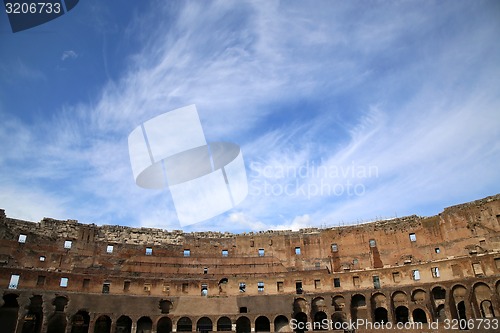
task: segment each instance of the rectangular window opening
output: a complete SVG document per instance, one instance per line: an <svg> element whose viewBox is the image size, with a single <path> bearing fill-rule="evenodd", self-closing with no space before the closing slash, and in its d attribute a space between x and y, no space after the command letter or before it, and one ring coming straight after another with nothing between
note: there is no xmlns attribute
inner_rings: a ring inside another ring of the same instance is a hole
<svg viewBox="0 0 500 333"><path fill-rule="evenodd" d="M432 276L435 278L439 278L440 276L439 268L437 267L433 267L431 268Z"/></svg>
<svg viewBox="0 0 500 333"><path fill-rule="evenodd" d="M246 286L245 282L240 282L239 285L239 291L242 292L246 292Z"/></svg>
<svg viewBox="0 0 500 333"><path fill-rule="evenodd" d="M283 287L283 283L282 281L278 281L277 284L277 290L278 292L282 292L284 291Z"/></svg>
<svg viewBox="0 0 500 333"><path fill-rule="evenodd" d="M392 273L393 279L393 280L396 284L397 283L401 282L401 276L400 272L394 272Z"/></svg>
<svg viewBox="0 0 500 333"><path fill-rule="evenodd" d="M300 281L296 281L296 292L297 294L301 294L303 293L303 289L302 282Z"/></svg>
<svg viewBox="0 0 500 333"><path fill-rule="evenodd" d="M380 289L380 281L379 276L373 276L373 284L375 289Z"/></svg>
<svg viewBox="0 0 500 333"><path fill-rule="evenodd" d="M44 256L40 256L39 259L40 262L45 262L46 261L46 257Z"/></svg>
<svg viewBox="0 0 500 333"><path fill-rule="evenodd" d="M110 254L113 253L114 246L112 245L107 245L106 252L106 253Z"/></svg>
<svg viewBox="0 0 500 333"><path fill-rule="evenodd" d="M90 279L86 279L88 278L84 279L83 280L82 286L84 290L88 290L90 286Z"/></svg>
<svg viewBox="0 0 500 333"><path fill-rule="evenodd" d="M334 278L334 286L335 288L339 288L341 286L340 279L341 278Z"/></svg>
<svg viewBox="0 0 500 333"><path fill-rule="evenodd" d="M143 287L144 292L150 292L151 290L151 284L149 283L145 283Z"/></svg>
<svg viewBox="0 0 500 333"><path fill-rule="evenodd" d="M151 256L153 252L152 248L151 247L147 247L145 251L145 254Z"/></svg>
<svg viewBox="0 0 500 333"><path fill-rule="evenodd" d="M338 245L335 243L331 245L332 252L338 252Z"/></svg>
<svg viewBox="0 0 500 333"><path fill-rule="evenodd" d="M263 292L264 290L264 282L258 282L258 292Z"/></svg>
<svg viewBox="0 0 500 333"><path fill-rule="evenodd" d="M496 270L500 270L500 258L495 258L494 260L496 268L498 269Z"/></svg>
<svg viewBox="0 0 500 333"><path fill-rule="evenodd" d="M438 254L440 253L440 248L438 247L436 248L435 249L435 253Z"/></svg>
<svg viewBox="0 0 500 333"><path fill-rule="evenodd" d="M109 294L110 290L110 284L109 282L105 282L104 284L103 282L102 293L105 294Z"/></svg>
<svg viewBox="0 0 500 333"><path fill-rule="evenodd" d="M11 277L8 287L8 289L16 289L18 288L19 280L20 276L16 274L12 274Z"/></svg>
<svg viewBox="0 0 500 333"><path fill-rule="evenodd" d="M67 249L71 249L72 245L72 241L68 240L67 239L64 243L64 248Z"/></svg>
<svg viewBox="0 0 500 333"><path fill-rule="evenodd" d="M62 279L61 277L60 283L60 287L62 287L66 288L68 285L69 279L65 277L63 277Z"/></svg>
<svg viewBox="0 0 500 333"><path fill-rule="evenodd" d="M420 280L420 274L419 270L413 270L412 272L412 276L413 280L417 281Z"/></svg>
<svg viewBox="0 0 500 333"><path fill-rule="evenodd" d="M222 250L222 257L228 257L228 250Z"/></svg>
<svg viewBox="0 0 500 333"><path fill-rule="evenodd" d="M359 287L360 285L360 280L359 276L354 276L353 279L353 284L355 287Z"/></svg>
<svg viewBox="0 0 500 333"><path fill-rule="evenodd" d="M46 276L40 275L37 278L37 284L35 285L39 286L43 286L45 284Z"/></svg>
<svg viewBox="0 0 500 333"><path fill-rule="evenodd" d="M475 276L484 276L484 272L483 271L480 263L474 263L472 264L473 268L473 269Z"/></svg>
<svg viewBox="0 0 500 333"><path fill-rule="evenodd" d="M321 289L321 280L314 280L314 285L315 289Z"/></svg>
<svg viewBox="0 0 500 333"><path fill-rule="evenodd" d="M370 239L369 242L369 246L372 247L376 247L376 241L374 239Z"/></svg>
<svg viewBox="0 0 500 333"><path fill-rule="evenodd" d="M239 313L247 313L248 311L247 307L240 307L239 309Z"/></svg>
<svg viewBox="0 0 500 333"><path fill-rule="evenodd" d="M27 238L28 237L24 234L20 234L18 240L19 243L25 243Z"/></svg>
<svg viewBox="0 0 500 333"><path fill-rule="evenodd" d="M187 283L182 283L182 291L183 293L187 293L188 292L189 284Z"/></svg>
<svg viewBox="0 0 500 333"><path fill-rule="evenodd" d="M263 250L265 249L259 249L258 252L259 257L260 256L264 256L265 251Z"/></svg>
<svg viewBox="0 0 500 333"><path fill-rule="evenodd" d="M123 290L123 291L128 292L130 290L130 286L131 282L129 281L124 281Z"/></svg>
<svg viewBox="0 0 500 333"><path fill-rule="evenodd" d="M300 255L301 253L301 248L299 247L295 247L295 253L296 255Z"/></svg>
<svg viewBox="0 0 500 333"><path fill-rule="evenodd" d="M190 249L184 249L183 253L184 257L190 257Z"/></svg>
<svg viewBox="0 0 500 333"><path fill-rule="evenodd" d="M416 242L416 234L414 233L410 233L409 236L410 241L412 242Z"/></svg>
<svg viewBox="0 0 500 333"><path fill-rule="evenodd" d="M202 284L201 287L201 295L203 296L207 296L208 294L208 288L207 284Z"/></svg>

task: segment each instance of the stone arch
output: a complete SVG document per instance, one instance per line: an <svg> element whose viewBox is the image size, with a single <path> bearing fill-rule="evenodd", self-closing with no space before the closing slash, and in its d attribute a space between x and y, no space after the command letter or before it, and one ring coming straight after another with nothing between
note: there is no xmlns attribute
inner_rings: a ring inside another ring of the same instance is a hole
<svg viewBox="0 0 500 333"><path fill-rule="evenodd" d="M411 300L416 303L419 304L420 304L424 303L427 299L427 292L422 289L416 289L412 292L411 296Z"/></svg>
<svg viewBox="0 0 500 333"><path fill-rule="evenodd" d="M42 296L38 295L35 295L30 298L30 305L28 306L28 310L25 316L22 329L22 333L39 333L41 332L43 317L43 307L42 309L43 301Z"/></svg>
<svg viewBox="0 0 500 333"><path fill-rule="evenodd" d="M381 323L387 323L388 321L388 311L386 308L382 307L378 307L374 309L374 314L373 318L374 322Z"/></svg>
<svg viewBox="0 0 500 333"><path fill-rule="evenodd" d="M306 325L308 321L308 318L305 312L299 312L295 314L294 319L296 319L298 326L301 325L303 325L304 329L302 329L298 327L296 327L298 328L294 331L298 333L307 331ZM300 323L302 324L299 324Z"/></svg>
<svg viewBox="0 0 500 333"><path fill-rule="evenodd" d="M382 293L376 293L372 295L371 300L371 305L374 309L379 307L383 307L387 309L388 305L386 296Z"/></svg>
<svg viewBox="0 0 500 333"><path fill-rule="evenodd" d="M278 315L274 320L274 331L277 332L289 332L288 318L287 317L283 315Z"/></svg>
<svg viewBox="0 0 500 333"><path fill-rule="evenodd" d="M293 307L293 312L296 313L303 312L307 313L308 311L308 305L307 301L303 298L298 298L294 300Z"/></svg>
<svg viewBox="0 0 500 333"><path fill-rule="evenodd" d="M14 333L16 329L17 324L18 316L19 305L17 299L18 295L10 293L11 294L4 294L3 299L4 303L2 307L0 307L0 322L2 326L2 331L9 333Z"/></svg>
<svg viewBox="0 0 500 333"><path fill-rule="evenodd" d="M482 318L491 318L495 317L495 314L493 306L491 301L489 300L483 300L480 304L480 309Z"/></svg>
<svg viewBox="0 0 500 333"><path fill-rule="evenodd" d="M474 285L473 290L473 297L477 307L478 308L482 318L491 318L495 316L491 300L492 296L491 288L486 284L482 282L479 282Z"/></svg>
<svg viewBox="0 0 500 333"><path fill-rule="evenodd" d="M162 314L169 314L171 309L173 308L173 303L169 300L165 300L161 299L159 303L159 307L161 311Z"/></svg>
<svg viewBox="0 0 500 333"><path fill-rule="evenodd" d="M205 317L200 318L197 322L196 327L196 331L198 331L204 333L213 331L213 324L211 319L205 316Z"/></svg>
<svg viewBox="0 0 500 333"><path fill-rule="evenodd" d="M111 324L112 322L110 317L106 315L100 315L95 322L94 331L94 333L110 333L111 331Z"/></svg>
<svg viewBox="0 0 500 333"><path fill-rule="evenodd" d="M368 319L367 313L366 300L365 296L360 294L356 294L352 296L351 301L351 317L354 322L358 319Z"/></svg>
<svg viewBox="0 0 500 333"><path fill-rule="evenodd" d="M451 314L454 319L462 319L467 320L466 312L467 312L466 308L466 304L465 302L467 298L468 292L466 287L460 284L456 284L458 285L453 286L451 290L450 301L451 310Z"/></svg>
<svg viewBox="0 0 500 333"><path fill-rule="evenodd" d="M181 317L177 322L177 332L191 332L192 330L192 322L190 318L188 317Z"/></svg>
<svg viewBox="0 0 500 333"><path fill-rule="evenodd" d="M259 316L255 321L255 332L270 332L270 323L269 319L265 316Z"/></svg>
<svg viewBox="0 0 500 333"><path fill-rule="evenodd" d="M333 328L338 330L342 329L342 324L346 322L347 322L346 314L345 313L340 311L335 311L337 312L333 313L331 317L332 323Z"/></svg>
<svg viewBox="0 0 500 333"><path fill-rule="evenodd" d="M431 292L433 300L435 301L438 300L445 300L446 296L446 289L440 286L435 286L437 287L432 288Z"/></svg>
<svg viewBox="0 0 500 333"><path fill-rule="evenodd" d="M414 322L422 323L426 323L428 322L426 313L423 309L419 308L415 308L412 313L413 321Z"/></svg>
<svg viewBox="0 0 500 333"><path fill-rule="evenodd" d="M373 313L372 318L374 322L383 323L388 322L388 310L387 298L383 293L380 292L374 293L371 298L371 308L373 309Z"/></svg>
<svg viewBox="0 0 500 333"><path fill-rule="evenodd" d="M409 311L407 307L402 305L399 306L395 308L395 319L396 323L405 323L409 322Z"/></svg>
<svg viewBox="0 0 500 333"><path fill-rule="evenodd" d="M137 326L136 333L150 333L152 330L152 322L151 318L147 316L142 316L137 322Z"/></svg>
<svg viewBox="0 0 500 333"><path fill-rule="evenodd" d="M250 333L251 331L251 324L249 318L245 317L246 316L242 316L238 318L236 322L236 332L239 333Z"/></svg>
<svg viewBox="0 0 500 333"><path fill-rule="evenodd" d="M232 331L232 324L231 319L225 316L224 317L220 317L217 321L217 331Z"/></svg>
<svg viewBox="0 0 500 333"><path fill-rule="evenodd" d="M408 298L406 293L401 291L397 291L392 294L392 301L395 307L402 305L407 305L408 301Z"/></svg>
<svg viewBox="0 0 500 333"><path fill-rule="evenodd" d="M132 321L130 317L122 315L123 316L120 316L116 322L116 333L131 333L132 323Z"/></svg>
<svg viewBox="0 0 500 333"><path fill-rule="evenodd" d="M55 311L58 312L64 312L66 306L69 301L67 297L62 296L58 296L56 297L55 297L52 303L55 307Z"/></svg>
<svg viewBox="0 0 500 333"><path fill-rule="evenodd" d="M313 329L316 330L326 330L326 327L323 327L323 321L326 319L328 319L327 314L323 311L317 311L314 315Z"/></svg>
<svg viewBox="0 0 500 333"><path fill-rule="evenodd" d="M327 307L327 305L324 298L322 297L318 297L314 298L311 304L312 304L312 312L315 313L319 311L326 311Z"/></svg>
<svg viewBox="0 0 500 333"><path fill-rule="evenodd" d="M158 322L157 323L157 333L168 333L172 332L173 324L172 325L172 320L168 317L165 316L165 317L160 318Z"/></svg>
<svg viewBox="0 0 500 333"><path fill-rule="evenodd" d="M71 333L88 333L89 326L90 320L90 316L88 312L83 310L80 310L72 317L71 322Z"/></svg>
<svg viewBox="0 0 500 333"><path fill-rule="evenodd" d="M339 295L332 297L332 306L334 306L335 311L341 311L344 309L345 305L345 299L342 295Z"/></svg>

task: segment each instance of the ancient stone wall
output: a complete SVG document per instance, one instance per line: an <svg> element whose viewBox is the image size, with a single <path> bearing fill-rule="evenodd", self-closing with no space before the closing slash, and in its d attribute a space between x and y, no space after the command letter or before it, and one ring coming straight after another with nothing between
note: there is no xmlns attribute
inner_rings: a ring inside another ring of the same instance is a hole
<svg viewBox="0 0 500 333"><path fill-rule="evenodd" d="M269 231L240 234L209 232L188 233L155 229L81 224L73 220L62 221L46 218L37 223L8 218L0 209L0 285L3 289L3 300L0 304L0 325L7 333L84 332L110 333L121 332L152 332L230 330L241 332L252 331L290 331L293 319L312 325L326 319L333 323L345 323L361 319L377 323L429 322L477 318L492 320L500 315L500 194L473 202L447 208L438 215L430 217L412 216L351 226L320 229L312 228L295 231Z"/></svg>

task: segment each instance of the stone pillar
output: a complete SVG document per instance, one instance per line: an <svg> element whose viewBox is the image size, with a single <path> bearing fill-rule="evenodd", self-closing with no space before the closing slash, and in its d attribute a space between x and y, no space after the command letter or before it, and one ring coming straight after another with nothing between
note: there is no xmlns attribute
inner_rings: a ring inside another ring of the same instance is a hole
<svg viewBox="0 0 500 333"><path fill-rule="evenodd" d="M89 313L89 320L88 333L93 333L94 331L95 324L96 320L97 319L95 314L92 316L91 317ZM93 317L95 318L92 318Z"/></svg>
<svg viewBox="0 0 500 333"><path fill-rule="evenodd" d="M131 329L131 333L136 333L137 327L137 323L134 319L134 321L132 321Z"/></svg>
<svg viewBox="0 0 500 333"><path fill-rule="evenodd" d="M21 333L24 323L25 315L27 314L30 301L29 300L28 296L24 295L26 294L21 293L21 294L17 299L18 304L19 306L17 316L17 324L15 332Z"/></svg>
<svg viewBox="0 0 500 333"><path fill-rule="evenodd" d="M270 321L270 332L275 332L275 329L274 322Z"/></svg>
<svg viewBox="0 0 500 333"><path fill-rule="evenodd" d="M157 321L159 320L155 319L154 321L152 317L152 324L151 333L156 333L157 331Z"/></svg>
<svg viewBox="0 0 500 333"><path fill-rule="evenodd" d="M51 315L52 315L53 305L51 304L51 300L47 299L45 295L43 296L42 297L43 301L42 306L42 310L43 316L42 320L41 331L42 333L47 332L48 326L48 321Z"/></svg>
<svg viewBox="0 0 500 333"><path fill-rule="evenodd" d="M72 319L71 315L68 315L67 313L66 318L66 323L67 321L66 329L66 333L71 333L72 327L72 322L71 318Z"/></svg>

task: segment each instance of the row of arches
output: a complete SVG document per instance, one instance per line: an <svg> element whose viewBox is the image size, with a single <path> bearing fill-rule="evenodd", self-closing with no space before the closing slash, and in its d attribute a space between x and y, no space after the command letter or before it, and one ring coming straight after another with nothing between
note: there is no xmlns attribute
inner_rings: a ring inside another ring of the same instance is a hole
<svg viewBox="0 0 500 333"><path fill-rule="evenodd" d="M345 322L349 320L364 319L374 322L404 323L410 321L423 323L448 319L492 318L499 316L500 300L500 281L496 281L494 290L486 283L480 281L467 288L461 284L456 284L449 288L437 285L427 290L419 287L407 292L399 290L389 292L379 291L369 295L363 293L328 295L318 295L309 301L301 296L293 300L292 318L303 322L318 323L330 318L333 322ZM45 333L47 328L49 333L93 333L122 332L126 333L147 332L153 327L158 332L170 332L174 329L181 332L218 330L222 331L237 330L244 332L249 328L266 331L268 326L277 331L288 325L288 318L284 315L269 320L265 315L251 320L244 316L237 318L224 316L219 318L211 318L205 317L194 320L186 316L172 322L171 316L155 317L155 324L150 317L143 317L134 321L125 315L117 318L104 315L91 318L88 312L82 310L69 317L65 310L69 300L66 296L57 296L51 301L55 311L51 312L43 311L42 296L36 294L30 298L28 304L25 297L20 298L26 311L18 318L20 307L15 293L8 293L3 296L3 304L0 308L0 323L3 332L12 333L17 332L28 333ZM170 300L159 300L159 307L162 314L169 314L173 304Z"/></svg>

